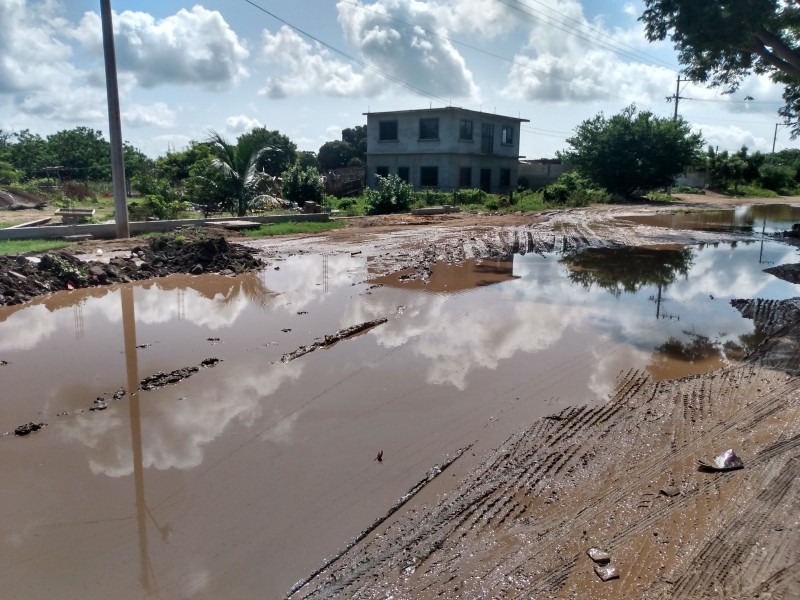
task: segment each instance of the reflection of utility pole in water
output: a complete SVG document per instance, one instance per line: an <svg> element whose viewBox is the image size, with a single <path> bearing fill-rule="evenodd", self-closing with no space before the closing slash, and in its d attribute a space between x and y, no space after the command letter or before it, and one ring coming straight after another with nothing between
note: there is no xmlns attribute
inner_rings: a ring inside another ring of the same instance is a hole
<svg viewBox="0 0 800 600"><path fill-rule="evenodd" d="M84 322L82 309L83 305L83 301L79 300L73 307L75 336L77 340L84 336Z"/></svg>
<svg viewBox="0 0 800 600"><path fill-rule="evenodd" d="M658 286L658 291L656 299L656 303L657 309L656 315L657 321L660 317L660 310L662 299L662 287L663 287L661 283L659 283Z"/></svg>
<svg viewBox="0 0 800 600"><path fill-rule="evenodd" d="M328 292L328 255L323 253L323 292L326 293Z"/></svg>
<svg viewBox="0 0 800 600"><path fill-rule="evenodd" d="M135 314L133 290L130 286L123 286L120 291L121 295L128 392L129 407L136 504L140 565L140 581L143 589L150 595L156 592L149 561L147 541L146 518L147 508L145 502L141 429L141 421L138 388L138 370Z"/></svg>
<svg viewBox="0 0 800 600"><path fill-rule="evenodd" d="M774 261L763 261L763 253L764 241L765 231L766 217L764 217L762 228L762 235L760 247L759 264L770 264Z"/></svg>

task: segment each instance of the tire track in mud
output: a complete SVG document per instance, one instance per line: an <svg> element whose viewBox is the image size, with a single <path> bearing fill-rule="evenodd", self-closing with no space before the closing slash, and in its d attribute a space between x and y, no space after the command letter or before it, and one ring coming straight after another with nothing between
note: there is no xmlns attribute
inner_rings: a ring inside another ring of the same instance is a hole
<svg viewBox="0 0 800 600"><path fill-rule="evenodd" d="M414 517L403 517L383 535L397 534L391 544L378 549L373 542L351 555L350 562L359 566L356 571L336 571L336 591L321 586L311 597L331 597L340 592L365 594L372 589L368 574L398 573L412 565L418 575L407 579L390 577L384 583L412 592L415 578L424 582L425 594L444 590L453 577L447 565L463 558L461 549L481 538L498 539L498 532L524 539L520 526L535 528L536 555L552 555L558 547L578 537L575 523L597 522L599 517L642 489L663 472L666 463L679 472L693 466L699 452L737 424L757 421L778 408L796 404L798 387L797 380L784 381L752 404L731 406L726 419L708 427L706 422L718 417L716 410L698 410L693 421L674 414L669 419L687 424L683 432L675 432L675 441L666 453L656 454L643 461L634 478L619 481L604 493L596 495L594 503L569 514L569 523L557 502L545 503L540 495L546 485L560 473L562 478L578 476L588 456L613 449L635 455L630 448L614 448L613 430L627 427L665 409L664 385L650 382L640 373L623 377L614 398L605 406L569 408L549 418L539 420L532 429L511 438L455 492L447 503L431 512L421 528ZM542 565L542 569L531 569L529 552L524 543L511 545L473 574L475 588L461 587L463 597L469 597L476 588L524 594L556 594L572 577L580 552L555 564ZM759 385L760 370L747 366L729 369L710 380L690 378L677 382L678 397L708 404L708 399L725 389ZM689 489L679 500L651 510L607 539L611 550L669 516L688 509L716 486ZM719 506L719 493L715 491L703 501L707 514ZM792 447L793 437L771 451ZM526 581L520 590L507 584L511 581ZM415 556L411 562L397 564L401 556ZM654 404L661 404L660 410L652 411ZM672 404L683 411L682 402ZM791 403L785 399L793 393Z"/></svg>

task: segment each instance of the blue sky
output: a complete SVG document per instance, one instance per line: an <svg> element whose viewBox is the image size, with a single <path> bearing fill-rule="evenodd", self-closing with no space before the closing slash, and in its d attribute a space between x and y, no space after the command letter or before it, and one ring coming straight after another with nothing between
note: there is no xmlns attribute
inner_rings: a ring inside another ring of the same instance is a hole
<svg viewBox="0 0 800 600"><path fill-rule="evenodd" d="M232 139L257 125L279 130L304 150L317 151L325 141L340 139L341 129L366 123L364 113L451 105L529 119L521 134L521 153L529 158L554 157L579 123L601 111L611 116L631 103L660 115L672 116L673 106L664 99L674 93L678 64L670 44L648 44L637 19L643 9L642 2L617 0L201 0L113 0L124 138L153 157L217 130ZM0 0L0 130L27 130L44 135L82 125L108 131L98 0ZM731 96L690 83L681 89L680 113L713 145L730 150L746 145L752 150L771 151L781 90L764 78L751 77ZM779 127L776 148L795 147L785 127Z"/></svg>

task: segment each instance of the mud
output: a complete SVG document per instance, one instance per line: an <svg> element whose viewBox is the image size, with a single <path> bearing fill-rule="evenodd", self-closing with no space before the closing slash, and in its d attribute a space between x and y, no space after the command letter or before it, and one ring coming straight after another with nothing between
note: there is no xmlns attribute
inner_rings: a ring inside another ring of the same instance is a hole
<svg viewBox="0 0 800 600"><path fill-rule="evenodd" d="M122 542L115 520L126 519L130 499L114 490L90 511L77 502L61 523L49 514L43 525L37 513L5 536L14 570L45 562L63 576L41 576L33 597L53 597L92 560L109 574L103 590L136 589L128 597L159 593L179 597L262 595L264 564L296 574L275 596L326 598L793 598L800 584L800 299L743 298L730 303L757 329L727 360L714 362L708 373L658 378L646 369L627 368L618 373L606 402L582 405L544 402L556 387L525 356L509 363L532 374L509 389L497 370L481 372L482 385L459 395L468 412L449 415L443 389L403 392L418 403L401 404L391 385L400 379L420 380L420 373L400 369L367 386L353 376L376 360L395 360L397 354L359 337L346 344L360 349L344 364L321 352L284 364L280 342L301 351L309 338L325 343L331 322L366 323L388 311L365 300L356 314L333 312L342 296L330 296L335 301L308 311L296 298L265 331L249 332L247 349L223 365L241 368L228 374L193 372L178 401L166 386L140 404L146 425L143 457L138 393L115 404L104 393L105 412L64 428L62 434L85 437L91 468L111 473L94 486L108 487L122 469L111 459L132 453L110 442L104 428L119 426L119 406L129 407L134 459L169 463L167 445L187 423L198 429L204 392L214 407L233 398L246 404L253 394L229 391L274 385L269 380L304 381L262 404L273 413L260 421L251 399L244 426L228 427L225 446L216 446L180 472L147 469L153 512L147 505L142 467L133 467L143 575L126 579L118 557L135 564L136 551L116 550ZM687 261L679 249L686 244L758 244L758 232L673 229L630 221L621 225L618 218L675 209L642 205L567 210L536 215L489 216L466 215L419 219L406 216L358 220L350 228L309 238L297 236L247 242L273 268L286 257L313 253L364 257L370 277L388 277L381 290L362 286L361 295L397 292L405 285L424 288L444 262L477 266L471 285L512 280L514 255L569 264L576 282L610 290L669 283L684 274ZM513 435L466 450L464 437L485 436L509 402L508 394L523 402L542 402L547 414L516 421ZM608 275L603 263L627 260L626 249L636 246L673 253L669 273L649 268L629 279ZM742 458L744 469L710 473L698 471L698 463L731 448ZM687 355L687 363L710 360L708 343L698 338L696 345L664 344L664 354ZM323 398L295 435L293 448L310 448L289 462L285 436L299 413ZM552 381L568 399L571 370L586 364L552 364ZM422 414L422 404L442 407L400 432L394 431L405 412ZM65 468L36 461L36 482L58 480ZM167 362L152 327L144 345L126 338L126 347L148 346L138 360L157 352ZM586 551L594 547L608 553L614 571L600 573ZM252 305L271 297L265 282L248 280ZM267 529L304 549L285 565L288 544L264 534ZM308 522L338 541L321 551ZM76 545L70 531L77 527L88 548L90 538L102 540L95 551ZM76 558L49 562L42 555L69 547ZM469 331L469 313L458 312L448 326ZM21 440L6 448L21 461L31 444ZM324 437L343 421L363 424L355 436L351 424L336 437ZM82 474L86 464L71 451L61 457ZM34 444L55 444L57 435L29 437ZM206 295L236 304L235 297L215 289ZM431 292L457 295L463 290L449 284ZM734 310L708 297L709 311ZM20 591L22 584L8 576L5 588ZM22 492L15 492L8 506L23 505ZM192 332L207 351L208 333ZM87 389L117 389L95 380ZM545 305L526 305L529 319ZM184 405L180 424L168 415ZM112 525L99 528L95 509ZM318 498L309 480L328 490ZM715 198L700 197L703 208L714 205ZM231 346L215 346L227 360ZM226 418L212 409L210 422ZM758 263L771 261L766 247ZM323 309L333 316L315 320Z"/></svg>
<svg viewBox="0 0 800 600"><path fill-rule="evenodd" d="M302 346L296 350L285 354L281 358L281 362L286 363L319 349L323 348L327 348L339 342L360 334L387 322L388 318L379 318L341 329L333 334L325 335L324 338L318 339L311 344ZM285 333L292 330L284 330ZM305 312L301 311L298 314Z"/></svg>
<svg viewBox="0 0 800 600"><path fill-rule="evenodd" d="M37 296L57 291L100 286L166 276L177 273L198 274L211 272L225 274L235 274L260 269L264 265L251 248L231 243L223 237L190 240L182 236L164 236L153 238L146 246L134 246L126 257L116 256L106 262L96 261L85 261L68 252L59 252L44 254L35 262L23 256L11 257L0 257L0 305L13 305L27 302Z"/></svg>

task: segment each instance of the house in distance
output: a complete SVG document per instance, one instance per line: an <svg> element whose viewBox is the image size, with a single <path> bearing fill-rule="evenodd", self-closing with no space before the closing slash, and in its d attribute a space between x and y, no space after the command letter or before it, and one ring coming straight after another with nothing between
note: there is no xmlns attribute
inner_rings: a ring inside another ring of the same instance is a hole
<svg viewBox="0 0 800 600"><path fill-rule="evenodd" d="M414 190L431 189L445 191L468 188L479 188L491 193L508 193L516 188L519 160L519 143L521 124L530 120L492 114L455 107L364 113L367 118L367 186L376 187L376 176L396 175L413 186Z"/></svg>

